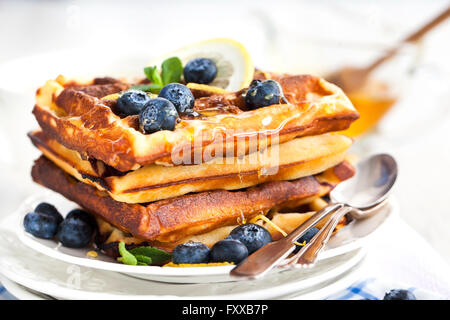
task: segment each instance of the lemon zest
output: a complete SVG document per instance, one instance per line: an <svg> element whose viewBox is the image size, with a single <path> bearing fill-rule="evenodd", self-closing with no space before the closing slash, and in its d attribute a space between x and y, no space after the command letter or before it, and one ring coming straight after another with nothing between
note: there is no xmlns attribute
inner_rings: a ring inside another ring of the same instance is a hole
<svg viewBox="0 0 450 320"><path fill-rule="evenodd" d="M285 237L287 236L287 233L284 231L269 219L266 216L262 215L258 215L250 220L250 223L254 223L258 221L258 220L262 220L264 221L272 227L279 232Z"/></svg>
<svg viewBox="0 0 450 320"><path fill-rule="evenodd" d="M204 91L216 94L227 94L231 92L219 87L202 84L192 83L188 83L186 86L190 89Z"/></svg>
<svg viewBox="0 0 450 320"><path fill-rule="evenodd" d="M237 223L240 225L246 224L247 222L246 218L245 217L241 211L239 218L238 216L237 221Z"/></svg>
<svg viewBox="0 0 450 320"><path fill-rule="evenodd" d="M115 100L119 98L119 94L117 93L112 93L114 94L110 94L101 98L101 100Z"/></svg>
<svg viewBox="0 0 450 320"><path fill-rule="evenodd" d="M93 250L89 251L86 253L86 256L92 258L96 258L98 257L98 253L95 251L91 251Z"/></svg>
<svg viewBox="0 0 450 320"><path fill-rule="evenodd" d="M254 223L258 221L259 220L263 220L273 228L279 232L285 237L287 236L287 233L278 226L265 216L263 215L259 215L253 218L248 222L253 223ZM306 243L306 241L302 242L304 243L298 243L297 241L293 242L293 243L299 246L304 246Z"/></svg>
<svg viewBox="0 0 450 320"><path fill-rule="evenodd" d="M210 267L221 266L234 265L234 263L227 262L213 263L208 263L190 264L176 264L172 262L170 262L162 266L165 267Z"/></svg>

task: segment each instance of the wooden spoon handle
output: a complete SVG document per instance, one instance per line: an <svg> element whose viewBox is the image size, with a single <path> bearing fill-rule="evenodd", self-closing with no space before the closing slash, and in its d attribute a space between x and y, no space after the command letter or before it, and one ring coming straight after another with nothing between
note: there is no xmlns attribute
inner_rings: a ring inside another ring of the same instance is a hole
<svg viewBox="0 0 450 320"><path fill-rule="evenodd" d="M410 42L414 42L419 40L427 33L438 25L443 22L450 17L450 6L447 9L430 21L404 39L394 47L388 51L385 55L381 57L376 60L365 69L370 72L376 68L381 64L395 55L400 48L402 44Z"/></svg>

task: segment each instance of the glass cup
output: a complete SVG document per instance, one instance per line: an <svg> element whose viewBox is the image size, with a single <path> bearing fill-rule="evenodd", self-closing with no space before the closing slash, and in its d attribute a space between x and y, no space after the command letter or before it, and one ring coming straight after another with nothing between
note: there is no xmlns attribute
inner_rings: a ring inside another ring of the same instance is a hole
<svg viewBox="0 0 450 320"><path fill-rule="evenodd" d="M387 143L391 147L399 143L407 143L419 129L421 134L442 124L449 111L448 104L444 103L448 98L448 88L444 87L450 77L435 64L423 60L424 44L420 43L403 44L397 54L373 71L363 86L354 90L342 88L360 114L360 118L342 133L356 138L356 146L364 146L365 151L369 151L366 145L380 142ZM330 39L312 38L301 36L289 31L284 31L279 39L280 55L272 62L279 71L294 74L300 74L304 73L315 74L325 78L329 75L346 67L363 68L386 53L391 46L375 42L335 41Z"/></svg>

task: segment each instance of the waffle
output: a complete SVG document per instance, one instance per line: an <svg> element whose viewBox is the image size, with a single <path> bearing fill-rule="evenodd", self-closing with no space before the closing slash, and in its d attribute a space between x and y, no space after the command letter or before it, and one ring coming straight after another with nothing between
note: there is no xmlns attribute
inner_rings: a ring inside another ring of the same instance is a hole
<svg viewBox="0 0 450 320"><path fill-rule="evenodd" d="M352 140L346 136L326 134L293 139L280 145L269 147L263 157L260 153L249 154L241 159L237 158L225 159L216 159L199 165L167 167L151 164L125 174L117 171L98 160L83 160L78 152L68 149L41 131L37 131L29 134L34 145L42 151L44 155L66 172L81 181L95 186L100 190L107 191L110 197L120 202L133 203L145 203L179 196L189 193L219 189L230 190L241 189L271 181L292 180L316 174L336 165L344 160L346 150L351 146Z"/></svg>
<svg viewBox="0 0 450 320"><path fill-rule="evenodd" d="M154 163L169 165L196 163L209 160L208 156L231 150L238 156L245 154L250 150L261 149L273 143L282 143L297 137L314 135L347 129L359 116L349 100L338 87L320 78L308 75L295 76L263 74L277 79L281 85L288 104L279 104L253 110L246 110L242 91L196 98L194 110L200 113L201 117L191 118L182 118L173 131L165 130L145 135L138 131L138 116L130 116L122 118L114 113L116 101L100 98L130 88L130 83L109 78L101 78L86 82L80 82L59 77L55 80L47 81L45 85L37 90L36 101L33 113L44 132L67 148L77 151L85 158L89 157L100 160L118 170L124 172ZM173 155L180 155L175 162ZM199 159L192 159L199 154Z"/></svg>
<svg viewBox="0 0 450 320"><path fill-rule="evenodd" d="M96 218L99 232L96 237L96 245L106 254L114 258L119 256L118 247L119 242L124 242L128 248L132 248L142 246L152 246L170 252L179 244L190 242L200 242L210 247L219 241L225 239L238 224L223 226L208 232L196 235L190 235L175 242L163 242L142 240L122 231L109 223L97 215ZM280 229L287 233L291 232L309 218L317 211L329 204L326 201L319 197L313 199L308 203L303 205L303 210L299 210L302 212L292 212L280 213L276 212L270 215L270 223L260 220L253 222L261 225L270 232L274 240L280 240L283 236L279 231L272 226L275 225ZM351 220L344 216L341 220L336 228L338 230L349 223ZM324 219L315 226L320 229L326 223L327 219Z"/></svg>
<svg viewBox="0 0 450 320"><path fill-rule="evenodd" d="M34 181L61 194L96 215L101 217L124 232L128 233L137 238L150 241L167 242L175 242L188 236L204 233L224 226L236 224L238 217L250 218L258 214L265 214L271 209L277 206L288 205L297 205L308 202L312 199L326 194L341 181L350 178L354 173L354 168L348 163L344 162L317 175L306 177L291 181L279 181L265 183L255 187L234 191L217 190L186 195L166 200L162 200L148 204L129 204L116 201L95 187L79 181L70 176L42 155L35 163L32 170L32 176Z"/></svg>

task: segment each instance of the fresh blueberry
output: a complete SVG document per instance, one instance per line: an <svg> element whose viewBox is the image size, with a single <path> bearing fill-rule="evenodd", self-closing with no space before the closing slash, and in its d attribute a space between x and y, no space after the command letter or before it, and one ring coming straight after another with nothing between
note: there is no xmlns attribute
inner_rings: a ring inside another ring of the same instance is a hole
<svg viewBox="0 0 450 320"><path fill-rule="evenodd" d="M209 260L209 256L210 250L205 244L198 242L189 242L176 246L172 253L172 262L176 264L192 264L207 263Z"/></svg>
<svg viewBox="0 0 450 320"><path fill-rule="evenodd" d="M189 83L190 82L202 84L208 84L213 81L217 74L217 67L215 63L211 59L205 58L195 58L197 59L190 60L185 66L183 71L185 83Z"/></svg>
<svg viewBox="0 0 450 320"><path fill-rule="evenodd" d="M82 248L87 246L90 242L94 232L94 230L90 224L86 221L82 219L72 218L70 219L65 219L60 225L57 233L57 237L63 246L71 248Z"/></svg>
<svg viewBox="0 0 450 320"><path fill-rule="evenodd" d="M147 103L140 113L139 116L139 122L140 130L144 133L153 133L162 130L174 130L176 122L178 118L178 113L175 107L169 100L162 98L154 98L147 102Z"/></svg>
<svg viewBox="0 0 450 320"><path fill-rule="evenodd" d="M67 220L74 219L79 219L84 221L90 225L93 229L96 229L97 228L97 224L96 220L92 215L85 211L81 209L75 209L73 210L72 210L67 214L65 219Z"/></svg>
<svg viewBox="0 0 450 320"><path fill-rule="evenodd" d="M36 237L46 239L52 239L57 232L59 223L53 216L44 213L36 212L29 212L24 218L23 224L26 232L31 234Z"/></svg>
<svg viewBox="0 0 450 320"><path fill-rule="evenodd" d="M251 84L245 96L245 102L246 106L250 109L254 109L271 105L279 104L281 96L280 87L279 83L273 80L268 80L264 81L255 80Z"/></svg>
<svg viewBox="0 0 450 320"><path fill-rule="evenodd" d="M190 89L184 85L179 83L170 83L162 88L158 96L166 99L170 101L175 107L179 113L185 113L189 111L193 110L194 104L195 99Z"/></svg>
<svg viewBox="0 0 450 320"><path fill-rule="evenodd" d="M383 299L384 300L416 300L416 296L410 291L408 290L398 289L394 289L387 293L386 293Z"/></svg>
<svg viewBox="0 0 450 320"><path fill-rule="evenodd" d="M151 99L144 91L136 90L128 90L122 95L118 98L116 105L116 110L118 114L122 116L137 115L143 108L147 102Z"/></svg>
<svg viewBox="0 0 450 320"><path fill-rule="evenodd" d="M231 239L225 239L218 242L211 248L210 257L210 262L232 262L236 264L240 263L242 261L248 257L248 252L247 248L244 244L237 240Z"/></svg>
<svg viewBox="0 0 450 320"><path fill-rule="evenodd" d="M272 242L272 237L270 233L265 228L261 226L256 224L249 223L245 224L239 226L232 230L229 236L233 239L238 240L246 246L248 250L248 254L251 254L265 245Z"/></svg>
<svg viewBox="0 0 450 320"><path fill-rule="evenodd" d="M56 207L48 203L44 202L41 202L34 210L34 212L39 213L45 214L50 216L53 217L58 225L63 221L63 217L62 216L56 208Z"/></svg>
<svg viewBox="0 0 450 320"><path fill-rule="evenodd" d="M297 240L298 243L307 243L316 235L319 230L318 228L314 227L310 229L304 234L304 235ZM303 246L298 246L298 244L293 252L293 253L297 253Z"/></svg>

